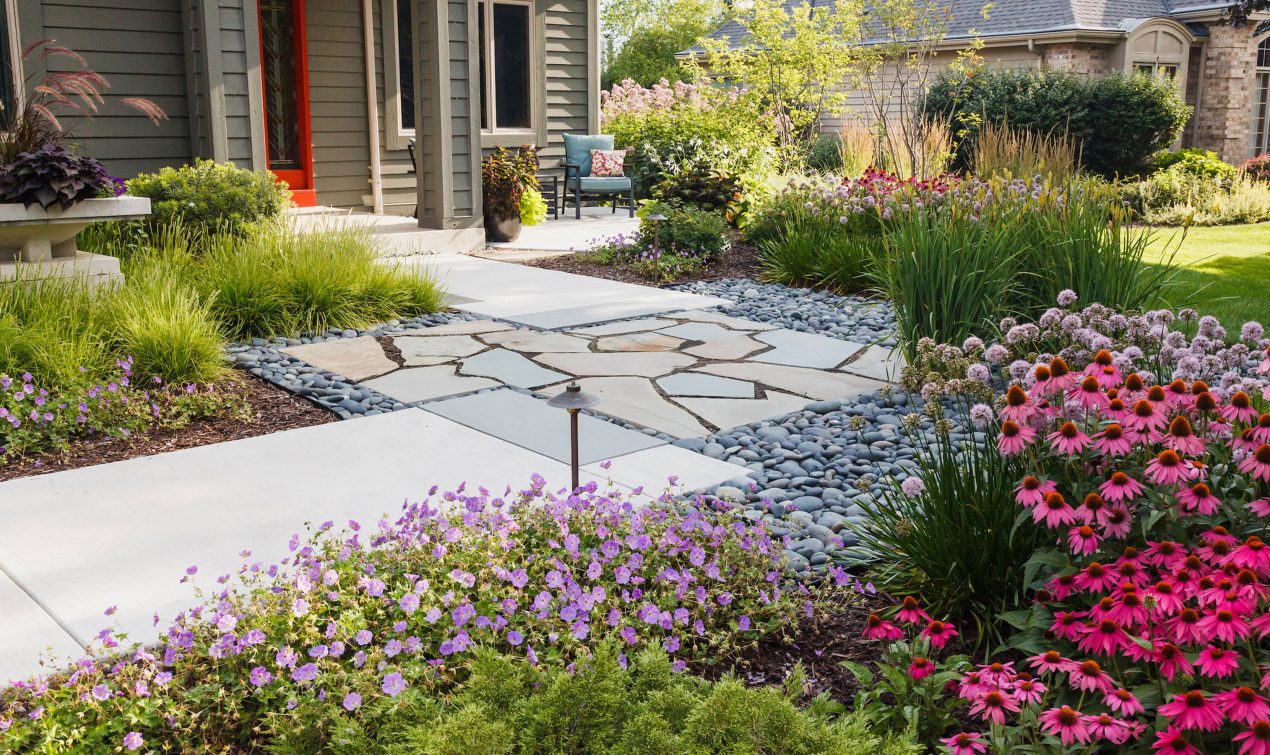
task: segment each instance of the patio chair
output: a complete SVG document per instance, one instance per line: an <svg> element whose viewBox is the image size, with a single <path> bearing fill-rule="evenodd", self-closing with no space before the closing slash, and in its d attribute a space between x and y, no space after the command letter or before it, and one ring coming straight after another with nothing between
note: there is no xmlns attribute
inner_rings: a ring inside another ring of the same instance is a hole
<svg viewBox="0 0 1270 755"><path fill-rule="evenodd" d="M625 164L623 176L601 177L591 175L591 149L614 150L614 137L610 135L586 135L564 134L565 158L562 164L565 172L564 189L564 204L572 196L575 206L575 217L581 219L582 197L587 196L610 196L613 201L613 213L617 208L617 199L625 195L630 216L634 217L635 208L634 195L634 182L630 172L630 164Z"/></svg>

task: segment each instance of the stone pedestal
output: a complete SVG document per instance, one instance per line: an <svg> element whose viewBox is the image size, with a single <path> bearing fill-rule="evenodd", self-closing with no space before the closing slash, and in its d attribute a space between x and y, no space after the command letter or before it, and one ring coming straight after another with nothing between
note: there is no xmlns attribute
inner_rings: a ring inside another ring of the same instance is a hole
<svg viewBox="0 0 1270 755"><path fill-rule="evenodd" d="M76 235L92 222L112 220L126 220L144 217L150 213L150 199L124 196L113 198L90 199L79 202L67 209L56 207L45 210L37 205L0 204L0 285L42 278L85 276L94 285L123 282L117 258L78 251L76 244Z"/></svg>

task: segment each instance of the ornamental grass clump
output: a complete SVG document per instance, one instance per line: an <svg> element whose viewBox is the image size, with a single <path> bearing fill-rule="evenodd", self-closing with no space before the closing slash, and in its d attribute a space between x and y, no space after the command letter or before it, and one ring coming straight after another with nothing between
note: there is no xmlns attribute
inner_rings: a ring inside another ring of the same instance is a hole
<svg viewBox="0 0 1270 755"><path fill-rule="evenodd" d="M459 490L405 506L399 519L365 527L353 521L341 532L329 521L307 542L293 536L288 557L280 564L246 559L236 587L216 587L206 602L178 615L158 645L124 650L109 630L100 634L104 658L79 660L68 673L20 683L0 693L0 749L57 752L105 752L134 743L174 751L293 749L288 742L318 742L306 752L334 745L340 729L353 725L373 738L381 727L451 689L469 676L478 648L525 659L533 668L556 669L587 661L598 644L611 641L629 655L659 645L679 670L689 661L712 662L791 622L798 602L780 586L782 546L734 512L675 508L668 497L646 505L588 488L571 495L551 494L537 476L528 490L502 496Z"/></svg>
<svg viewBox="0 0 1270 755"><path fill-rule="evenodd" d="M1048 529L1052 546L1037 550L1030 560L1023 585L1033 591L1033 602L1003 617L1019 630L1010 644L1032 656L1023 664L990 664L964 676L959 689L985 730L963 735L1001 752L1032 743L1050 747L1113 747L1183 753L1218 752L1261 753L1270 745L1270 548L1264 541L1270 506L1270 344L1256 322L1242 328L1246 343L1227 347L1215 321L1201 320L1190 343L1160 315L1137 319L1097 311L1140 340L1157 343L1154 353L1094 332L1080 316L1069 322L1070 358L1049 353L1008 367L1009 383L994 401L997 452L1023 467L1014 487L1019 519ZM1219 372L1220 385L1199 376ZM1009 356L1002 346L996 363Z"/></svg>

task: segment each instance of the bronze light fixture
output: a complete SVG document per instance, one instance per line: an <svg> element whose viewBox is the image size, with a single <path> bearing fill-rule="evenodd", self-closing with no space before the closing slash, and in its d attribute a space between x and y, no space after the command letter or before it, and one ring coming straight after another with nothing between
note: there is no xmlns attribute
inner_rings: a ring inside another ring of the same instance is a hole
<svg viewBox="0 0 1270 755"><path fill-rule="evenodd" d="M564 391L548 400L548 405L553 407L566 409L570 419L571 473L572 490L577 491L579 483L579 414L582 409L590 408L600 403L599 398L582 391L576 381L569 384Z"/></svg>
<svg viewBox="0 0 1270 755"><path fill-rule="evenodd" d="M644 218L653 224L654 236L654 252L660 253L659 234L659 230L661 222L667 219L666 215L659 213L651 213Z"/></svg>

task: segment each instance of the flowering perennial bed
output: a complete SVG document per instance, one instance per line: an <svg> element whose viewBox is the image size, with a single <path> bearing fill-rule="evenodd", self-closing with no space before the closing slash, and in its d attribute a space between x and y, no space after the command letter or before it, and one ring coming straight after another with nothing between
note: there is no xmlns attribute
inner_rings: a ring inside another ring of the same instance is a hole
<svg viewBox="0 0 1270 755"><path fill-rule="evenodd" d="M1034 604L1004 617L1018 629L1011 645L1032 654L1024 662L992 662L969 670L959 678L958 692L987 730L957 733L943 742L955 755L1113 746L1171 753L1228 752L1270 753L1270 548L1263 540L1270 511L1270 392L1270 345L1256 322L1242 328L1242 343L1229 345L1217 321L1184 312L1178 321L1163 311L1129 318L1097 306L1080 311L1050 310L1037 326L1002 323L1007 342L985 347L977 338L958 349L923 345L928 396L947 391L993 398L971 411L979 420L998 423L998 453L1021 461L1027 474L1017 481L1016 500L1024 509L1018 518L1048 528L1057 545L1038 550L1028 565ZM894 620L923 627L909 675L922 678L938 666L926 658L943 646L949 630L910 601ZM897 624L878 616L871 621L871 637L890 642L905 635ZM1009 383L1004 390L990 388L994 370ZM1060 301L1070 306L1076 297L1067 291ZM962 670L959 660L941 671ZM951 358L936 368L935 355Z"/></svg>
<svg viewBox="0 0 1270 755"><path fill-rule="evenodd" d="M249 563L239 573L245 589L220 588L206 603L179 615L158 647L122 649L109 629L100 634L102 660L82 659L66 674L31 680L0 692L0 749L93 752L154 747L187 751L320 742L349 725L372 734L383 722L463 680L477 648L495 649L546 667L565 667L607 639L633 651L658 644L681 669L687 661L715 658L787 623L796 609L795 597L780 588L780 549L765 532L725 510L706 513L671 507L668 500L638 509L629 500L588 489L569 496L551 494L538 477L530 489L503 497L459 491L407 506L395 524L383 519L372 529L353 522L342 532L327 521L308 542L293 536L290 556L279 564Z"/></svg>

